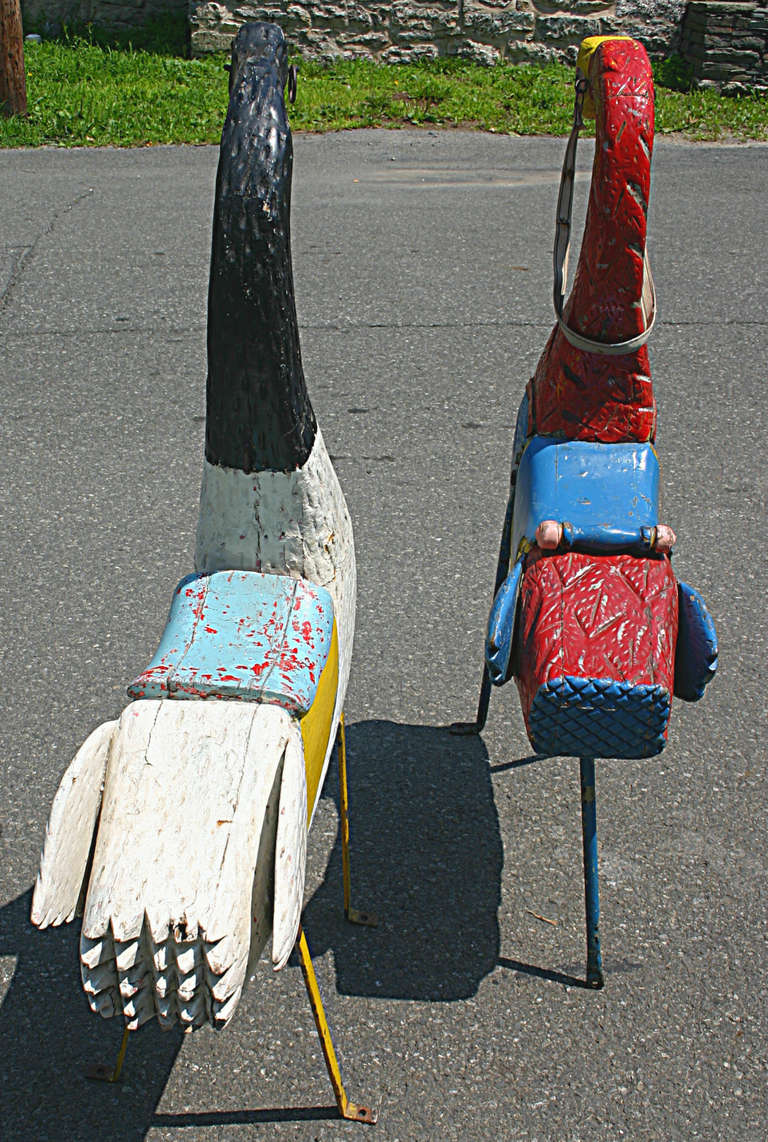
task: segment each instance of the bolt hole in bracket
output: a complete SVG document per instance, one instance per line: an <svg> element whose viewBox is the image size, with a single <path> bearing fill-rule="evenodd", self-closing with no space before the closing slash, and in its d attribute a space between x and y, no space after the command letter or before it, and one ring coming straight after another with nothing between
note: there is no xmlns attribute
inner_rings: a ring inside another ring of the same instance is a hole
<svg viewBox="0 0 768 1142"><path fill-rule="evenodd" d="M348 922L357 925L375 928L379 926L379 920L377 915L373 913L358 910L350 907L345 913L345 917Z"/></svg>
<svg viewBox="0 0 768 1142"><path fill-rule="evenodd" d="M346 1107L342 1113L342 1117L346 1120L351 1120L366 1124L374 1125L377 1121L377 1112L370 1107L359 1105L352 1103L347 1103Z"/></svg>

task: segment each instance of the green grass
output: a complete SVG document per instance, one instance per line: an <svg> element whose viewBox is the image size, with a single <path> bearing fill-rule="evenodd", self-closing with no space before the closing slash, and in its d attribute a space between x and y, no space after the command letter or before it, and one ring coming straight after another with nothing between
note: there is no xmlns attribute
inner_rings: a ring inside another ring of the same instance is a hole
<svg viewBox="0 0 768 1142"><path fill-rule="evenodd" d="M220 55L191 60L184 58L184 25L172 20L118 39L93 34L25 44L29 117L0 118L0 146L134 146L164 143L217 143L227 103L226 57ZM341 62L327 66L300 61L298 99L290 114L293 130L323 131L375 126L463 126L501 133L563 135L571 128L574 73L570 67L528 65L484 67L451 58L414 65L380 66L365 61ZM768 140L768 97L725 98L712 91L694 91L680 61L672 60L656 65L656 133L679 132L692 139Z"/></svg>

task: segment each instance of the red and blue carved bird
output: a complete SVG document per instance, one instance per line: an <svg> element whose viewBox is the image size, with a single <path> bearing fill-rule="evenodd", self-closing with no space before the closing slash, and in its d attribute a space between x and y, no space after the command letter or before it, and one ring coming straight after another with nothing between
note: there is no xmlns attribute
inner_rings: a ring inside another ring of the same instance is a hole
<svg viewBox="0 0 768 1142"><path fill-rule="evenodd" d="M516 680L528 735L536 754L581 757L588 942L588 983L602 986L598 930L597 859L594 805L594 758L646 758L656 755L666 743L673 694L689 702L700 698L718 663L715 628L699 593L675 578L671 558L675 535L660 517L660 469L654 445L657 416L647 346L655 315L655 294L645 247L654 123L654 95L651 68L643 46L631 38L612 36L585 39L579 52L574 125L563 167L554 257L556 323L520 406L513 450L511 486L485 646L485 667L476 723L464 728L483 729L492 686ZM596 119L595 154L585 231L572 291L564 302L576 145L583 114Z"/></svg>

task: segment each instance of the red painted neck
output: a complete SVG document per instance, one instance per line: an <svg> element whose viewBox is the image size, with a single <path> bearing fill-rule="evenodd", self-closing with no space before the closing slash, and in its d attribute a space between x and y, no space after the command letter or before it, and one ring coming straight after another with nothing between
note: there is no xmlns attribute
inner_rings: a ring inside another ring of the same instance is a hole
<svg viewBox="0 0 768 1142"><path fill-rule="evenodd" d="M642 332L645 326L640 306L643 278L643 259L646 241L646 218L650 188L650 165L654 125L654 100L651 68L644 48L634 40L610 39L599 45L591 59L589 80L596 113L595 155L585 231L573 288L564 314L570 327L588 337L604 341L622 341Z"/></svg>

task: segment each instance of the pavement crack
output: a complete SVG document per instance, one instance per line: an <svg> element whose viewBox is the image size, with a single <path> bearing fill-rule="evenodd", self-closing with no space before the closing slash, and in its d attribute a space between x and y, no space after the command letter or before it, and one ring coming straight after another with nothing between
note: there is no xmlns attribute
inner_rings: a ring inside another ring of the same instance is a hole
<svg viewBox="0 0 768 1142"><path fill-rule="evenodd" d="M204 321L196 324L180 327L166 327L155 325L108 325L96 327L88 327L41 329L7 330L5 334L5 340L51 337L77 338L90 335L135 334L150 335L154 334L166 336L171 339L177 339L206 329Z"/></svg>
<svg viewBox="0 0 768 1142"><path fill-rule="evenodd" d="M452 321L416 322L365 322L299 323L300 329L309 332L346 332L357 329L364 330L437 329L466 329L470 323L465 319ZM528 321L520 321L505 319L471 320L471 328L508 328L512 327L529 328L550 328L551 321L534 320Z"/></svg>
<svg viewBox="0 0 768 1142"><path fill-rule="evenodd" d="M551 329L552 320L521 320L501 318L497 319L420 322L358 322L300 323L300 329L310 332L346 332L357 329L368 330L430 329L502 328ZM666 320L657 322L657 327L663 326L669 328L749 327L753 326L762 327L768 323L765 319L726 319L716 320Z"/></svg>
<svg viewBox="0 0 768 1142"><path fill-rule="evenodd" d="M19 247L11 247L10 251L17 249L19 253L13 265L9 279L0 295L0 315L6 309L13 294L22 277L24 269L34 256L41 241L50 236L54 231L58 222L62 218L93 193L94 188L90 187L76 195L71 201L54 210L46 226L42 228L30 245Z"/></svg>
<svg viewBox="0 0 768 1142"><path fill-rule="evenodd" d="M722 326L745 327L755 326L760 327L765 326L768 322L766 319L727 319L707 320L667 320L656 323L670 328L683 327L718 327Z"/></svg>
<svg viewBox="0 0 768 1142"><path fill-rule="evenodd" d="M551 329L551 322L542 320L498 320L467 321L463 320L439 322L398 322L298 323L301 333L347 333L352 330L394 330L417 329L431 330L446 329L466 330L471 323L471 328L487 328L510 329L514 328ZM50 337L67 337L74 338L92 335L132 334L159 335L175 338L197 333L206 328L205 321L182 326L171 326L134 324L128 325L110 325L61 329L5 329L5 340ZM670 320L657 322L657 327L677 328L744 327L766 327L768 320L725 319L717 321L700 321ZM18 247L26 263L25 251L32 251L35 247ZM0 312L4 300L0 296Z"/></svg>

